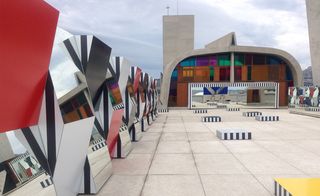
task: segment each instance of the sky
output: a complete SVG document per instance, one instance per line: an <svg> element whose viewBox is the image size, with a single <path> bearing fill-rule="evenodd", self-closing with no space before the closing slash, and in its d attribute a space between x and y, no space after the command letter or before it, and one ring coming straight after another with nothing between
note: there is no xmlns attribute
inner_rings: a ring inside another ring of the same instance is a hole
<svg viewBox="0 0 320 196"><path fill-rule="evenodd" d="M112 55L117 55L126 57L134 65L141 67L145 72L149 73L154 77L159 78L159 74L162 70L162 16L167 14L166 6L170 6L169 15L177 15L177 6L179 15L186 15L190 14L195 15L195 48L202 48L208 43L219 38L228 33L236 32L238 45L243 45L273 47L287 51L297 59L303 70L311 64L310 60L308 34L305 0L178 0L178 7L177 0L65 0L45 0L60 11L58 26L73 34L92 34L96 36L112 47Z"/></svg>

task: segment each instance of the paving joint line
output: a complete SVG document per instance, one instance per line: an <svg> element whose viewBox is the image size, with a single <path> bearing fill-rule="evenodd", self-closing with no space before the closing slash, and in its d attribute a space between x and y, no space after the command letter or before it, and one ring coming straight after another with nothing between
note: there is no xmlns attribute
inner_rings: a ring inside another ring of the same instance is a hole
<svg viewBox="0 0 320 196"><path fill-rule="evenodd" d="M201 186L203 190L204 196L208 195L206 193L202 179L197 165L194 153L191 147L191 143L188 132L187 131L186 133L188 140L188 141L190 148L192 156L194 160L194 162L197 172L201 185ZM186 131L186 128L184 118L182 117L183 124L185 131Z"/></svg>
<svg viewBox="0 0 320 196"><path fill-rule="evenodd" d="M145 185L149 176L149 174L154 158L160 142L162 135L164 131L165 123L166 125L168 117L166 114L165 122L163 123L162 130L160 133L160 135L158 139L156 147L153 153L152 157L150 161L150 165L149 165L147 173L144 180L143 185L140 192L139 196L142 196L143 191L145 187Z"/></svg>

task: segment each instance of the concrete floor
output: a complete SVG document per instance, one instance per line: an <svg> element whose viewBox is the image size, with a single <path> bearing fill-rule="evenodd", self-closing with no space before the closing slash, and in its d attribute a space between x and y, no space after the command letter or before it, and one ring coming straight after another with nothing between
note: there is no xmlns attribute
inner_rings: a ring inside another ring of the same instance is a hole
<svg viewBox="0 0 320 196"><path fill-rule="evenodd" d="M173 110L168 113L161 113L148 131L143 133L141 141L134 143L134 149L126 159L113 159L113 175L100 191L99 195L114 196L208 196L256 196L273 195L274 187L273 177L320 177L320 120L316 118L292 114L289 114L288 110L267 110L259 109L263 114L280 115L280 122L260 122L251 117L243 117L241 112L253 110L243 110L239 112L228 112L222 109L216 110L208 110L208 114L194 114L189 110ZM253 139L245 141L221 141L214 135L217 128L245 128L253 133ZM217 123L206 123L200 122L201 116L220 115L223 122Z"/></svg>

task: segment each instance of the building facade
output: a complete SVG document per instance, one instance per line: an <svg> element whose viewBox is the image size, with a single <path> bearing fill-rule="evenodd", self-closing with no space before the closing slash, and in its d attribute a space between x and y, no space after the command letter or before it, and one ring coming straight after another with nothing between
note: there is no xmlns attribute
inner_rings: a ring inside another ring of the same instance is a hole
<svg viewBox="0 0 320 196"><path fill-rule="evenodd" d="M164 65L164 70L161 88L160 102L162 103L162 107L188 107L188 99L191 95L187 85L194 83L231 83L229 84L248 82L276 82L279 86L278 92L279 94L277 102L279 106L287 106L287 91L288 87L302 84L302 72L299 64L293 56L282 50L271 48L247 46L241 46L237 45L235 33L230 33L225 36L208 44L202 49L193 49L176 56L172 61ZM248 102L253 101L261 96L254 91L247 91ZM165 29L166 24L163 24ZM165 35L163 38L166 39Z"/></svg>

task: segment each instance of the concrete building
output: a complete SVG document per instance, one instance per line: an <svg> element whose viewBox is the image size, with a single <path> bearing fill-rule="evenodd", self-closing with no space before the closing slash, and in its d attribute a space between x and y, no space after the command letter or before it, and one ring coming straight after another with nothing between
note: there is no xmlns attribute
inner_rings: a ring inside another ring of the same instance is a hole
<svg viewBox="0 0 320 196"><path fill-rule="evenodd" d="M177 57L185 52L189 51L194 49L194 15L178 15L176 16L163 16L163 61L164 67Z"/></svg>
<svg viewBox="0 0 320 196"><path fill-rule="evenodd" d="M230 33L208 44L202 49L193 49L189 43L184 43L190 48L184 48L180 51L178 46L172 46L164 43L178 43L182 46L183 38L177 37L178 41L174 41L174 36L167 36L169 31L173 31L173 34L177 35L177 27L184 26L188 26L189 29L193 29L194 24L192 19L189 25L169 25L166 21L174 20L177 24L179 17L183 18L186 16L166 16L163 25L164 30L163 41L164 52L177 50L170 54L170 60L168 60L168 54L164 53L164 65L163 78L161 86L160 105L161 103L163 108L170 107L189 107L191 94L189 86L195 83L215 83L215 85L220 85L220 83L227 83L224 85L250 85L256 86L268 84L276 85L277 91L276 101L278 106L287 106L287 90L289 86L301 86L303 80L301 67L295 58L285 51L273 48L246 46L238 46L235 33ZM248 96L248 103L262 98L257 89L256 92L252 91L248 92L253 95ZM194 40L190 38L186 41Z"/></svg>
<svg viewBox="0 0 320 196"><path fill-rule="evenodd" d="M320 85L320 36L319 38L320 32L320 1L318 0L306 0L307 15L308 19L309 35L310 50L312 67L313 81L313 85Z"/></svg>

